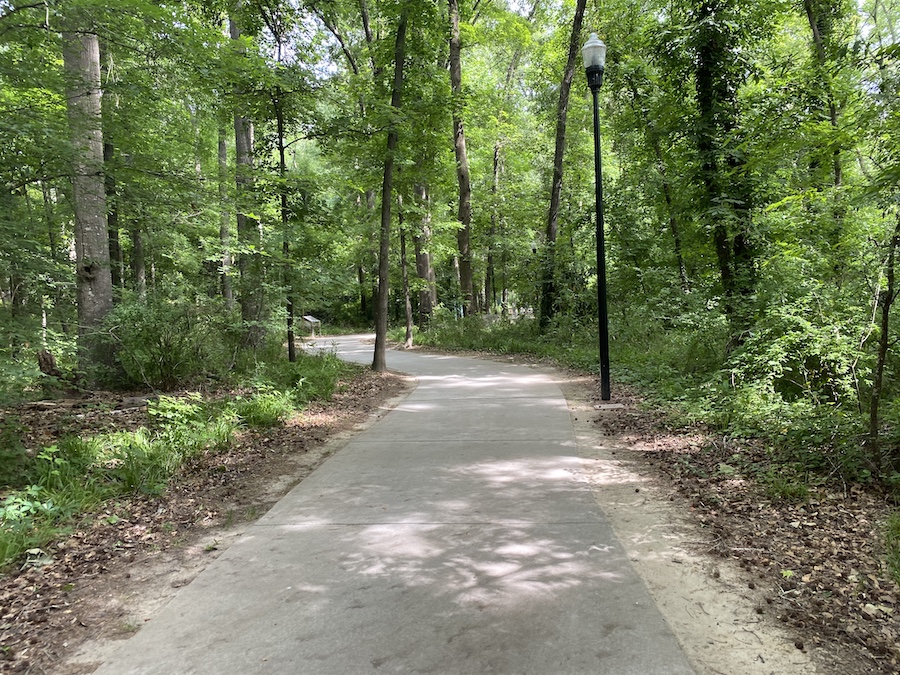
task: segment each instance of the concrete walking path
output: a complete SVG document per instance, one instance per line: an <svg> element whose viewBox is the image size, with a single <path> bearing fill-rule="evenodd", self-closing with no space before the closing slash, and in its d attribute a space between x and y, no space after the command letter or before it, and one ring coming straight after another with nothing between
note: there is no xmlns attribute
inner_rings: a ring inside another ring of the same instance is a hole
<svg viewBox="0 0 900 675"><path fill-rule="evenodd" d="M688 675L694 672L638 576L631 567L584 480L566 400L551 376L528 367L446 356L389 351L388 367L416 376L419 385L398 407L354 438L288 494L95 671L100 675L205 673L219 675L266 673L353 675L358 673ZM356 337L319 339L315 344L354 361L371 362L372 346Z"/></svg>

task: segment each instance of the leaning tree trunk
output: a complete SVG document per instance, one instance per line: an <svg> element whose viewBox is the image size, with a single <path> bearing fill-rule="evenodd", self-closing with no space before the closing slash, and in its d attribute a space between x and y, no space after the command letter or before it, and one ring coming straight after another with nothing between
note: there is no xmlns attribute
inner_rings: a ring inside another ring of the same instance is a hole
<svg viewBox="0 0 900 675"><path fill-rule="evenodd" d="M459 196L458 219L460 225L457 235L459 258L460 287L464 314L474 313L475 305L471 251L471 183L462 113L461 54L460 21L458 0L448 0L451 26L450 49L449 53L450 61L449 65L452 97L452 116Z"/></svg>
<svg viewBox="0 0 900 675"><path fill-rule="evenodd" d="M570 38L567 61L561 84L556 119L556 139L548 221L547 225L543 264L541 301L539 323L541 331L547 327L556 310L557 292L555 282L556 271L555 250L557 236L563 174L563 160L565 151L567 116L569 96L580 48L580 39L586 0L577 0Z"/></svg>
<svg viewBox="0 0 900 675"><path fill-rule="evenodd" d="M378 295L375 315L376 337L372 369L378 372L386 371L386 342L387 334L389 261L392 188L393 188L393 162L399 139L396 122L391 125L388 133L387 146L384 168L382 192ZM407 13L403 8L398 24L394 57L395 65L392 89L391 105L396 115L400 109L404 73L405 45L407 26Z"/></svg>
<svg viewBox="0 0 900 675"><path fill-rule="evenodd" d="M111 278L103 164L103 144L101 119L100 60L98 37L91 33L74 31L63 33L63 59L66 78L66 102L73 153L73 194L75 217L75 238L77 305L79 325L79 356L82 368L87 369L92 365L109 362L109 353L100 343L96 330L113 306L113 290Z"/></svg>

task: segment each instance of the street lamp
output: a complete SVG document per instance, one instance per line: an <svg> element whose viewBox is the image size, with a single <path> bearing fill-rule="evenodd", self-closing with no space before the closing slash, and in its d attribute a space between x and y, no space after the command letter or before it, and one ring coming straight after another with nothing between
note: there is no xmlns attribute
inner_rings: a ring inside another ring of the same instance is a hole
<svg viewBox="0 0 900 675"><path fill-rule="evenodd" d="M602 83L605 66L606 46L598 37L596 33L592 33L582 49L582 54L589 87L592 93L593 106L595 171L596 237L597 272L598 278L597 286L598 302L600 374L601 378L601 399L608 402L611 398L610 383L609 351L604 228L601 153L601 142L599 120L598 94Z"/></svg>

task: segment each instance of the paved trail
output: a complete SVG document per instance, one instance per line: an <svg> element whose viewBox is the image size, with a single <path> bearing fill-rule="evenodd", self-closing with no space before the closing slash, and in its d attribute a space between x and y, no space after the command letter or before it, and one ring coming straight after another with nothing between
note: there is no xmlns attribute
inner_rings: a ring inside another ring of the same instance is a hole
<svg viewBox="0 0 900 675"><path fill-rule="evenodd" d="M553 378L532 368L456 357L388 352L388 367L416 376L419 385L402 404L355 438L286 496L112 656L97 674L159 673L354 675L358 673L686 675L694 672L616 540L583 478L567 404ZM317 341L348 359L371 362L372 345L352 337Z"/></svg>

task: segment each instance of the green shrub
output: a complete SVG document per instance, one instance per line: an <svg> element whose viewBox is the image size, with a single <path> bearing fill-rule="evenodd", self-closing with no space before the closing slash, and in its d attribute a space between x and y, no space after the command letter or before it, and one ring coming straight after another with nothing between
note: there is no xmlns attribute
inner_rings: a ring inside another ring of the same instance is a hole
<svg viewBox="0 0 900 675"><path fill-rule="evenodd" d="M105 325L122 372L109 375L112 380L121 380L118 384L147 386L154 389L169 390L194 383L209 377L224 378L232 368L240 338L239 327L223 309L217 306L205 307L189 301L155 298L144 302L138 301L121 303L106 317Z"/></svg>
<svg viewBox="0 0 900 675"><path fill-rule="evenodd" d="M34 462L27 452L21 440L23 430L16 416L10 416L0 421L0 490L4 487L18 488L28 484L33 477Z"/></svg>
<svg viewBox="0 0 900 675"><path fill-rule="evenodd" d="M258 392L249 398L238 398L233 403L233 409L239 420L251 428L265 428L279 425L289 418L294 412L294 402L290 392L283 392L271 390Z"/></svg>
<svg viewBox="0 0 900 675"><path fill-rule="evenodd" d="M888 518L883 529L883 535L885 547L888 570L896 582L900 585L900 512L894 512Z"/></svg>

